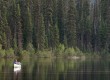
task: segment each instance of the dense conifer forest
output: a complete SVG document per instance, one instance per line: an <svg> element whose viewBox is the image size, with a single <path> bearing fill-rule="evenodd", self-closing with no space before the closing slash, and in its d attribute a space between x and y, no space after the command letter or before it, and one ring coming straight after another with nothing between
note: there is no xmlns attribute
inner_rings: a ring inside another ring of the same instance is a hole
<svg viewBox="0 0 110 80"><path fill-rule="evenodd" d="M2 54L4 50L9 50L8 52L13 49L15 53L17 53L23 50L27 50L28 51L30 50L41 51L46 49L51 50L55 50L60 47L58 46L63 46L66 48L64 49L70 48L79 49L80 51L93 52L110 52L110 1L108 0L0 0L0 49Z"/></svg>

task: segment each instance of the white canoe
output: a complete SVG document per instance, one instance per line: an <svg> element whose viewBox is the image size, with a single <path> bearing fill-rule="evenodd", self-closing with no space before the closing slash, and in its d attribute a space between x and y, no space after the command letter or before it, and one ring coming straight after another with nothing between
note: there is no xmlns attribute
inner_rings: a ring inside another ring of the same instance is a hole
<svg viewBox="0 0 110 80"><path fill-rule="evenodd" d="M21 68L21 64L14 64L14 68Z"/></svg>
<svg viewBox="0 0 110 80"><path fill-rule="evenodd" d="M14 68L14 72L18 72L21 71L21 67L17 68Z"/></svg>

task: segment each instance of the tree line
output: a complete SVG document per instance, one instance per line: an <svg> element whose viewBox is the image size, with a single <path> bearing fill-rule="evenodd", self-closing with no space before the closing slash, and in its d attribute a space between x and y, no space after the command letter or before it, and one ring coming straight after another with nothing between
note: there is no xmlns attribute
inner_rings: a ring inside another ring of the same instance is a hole
<svg viewBox="0 0 110 80"><path fill-rule="evenodd" d="M1 43L3 49L7 49L12 48L17 52L21 51L22 50L28 50L31 48L30 47L35 49L36 50L41 50L48 49L55 50L59 45L60 44L64 45L67 48L78 48L82 51L99 52L104 51L104 50L108 52L110 51L110 1L108 0L59 0L0 0L0 45Z"/></svg>

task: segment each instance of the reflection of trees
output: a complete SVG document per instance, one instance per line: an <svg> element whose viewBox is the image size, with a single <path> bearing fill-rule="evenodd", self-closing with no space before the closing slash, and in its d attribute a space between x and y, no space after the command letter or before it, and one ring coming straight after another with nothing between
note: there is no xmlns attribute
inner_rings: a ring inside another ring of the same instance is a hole
<svg viewBox="0 0 110 80"><path fill-rule="evenodd" d="M51 66L52 60L48 58L49 59L38 59L36 63L34 68L35 70L34 74L35 72L35 76L38 76L34 79L37 80L45 80L47 78L48 74L47 75L48 69L50 69L49 65L50 66Z"/></svg>
<svg viewBox="0 0 110 80"><path fill-rule="evenodd" d="M34 59L22 60L22 70L21 70L22 72L15 74L17 73L13 73L13 65L12 67L13 63L12 64L13 60L14 59L10 59L4 60L5 59L0 59L0 72L2 72L2 74L0 76L0 80L14 80L12 79L17 80L106 80L104 79L109 80L110 77L109 76L110 72L108 72L110 69L110 61L106 60L90 60L82 61L78 60L64 59L59 58L53 59L45 58L42 58L38 59Z"/></svg>
<svg viewBox="0 0 110 80"><path fill-rule="evenodd" d="M6 59L5 62L7 67L13 67L13 65L14 59L10 58L8 59Z"/></svg>
<svg viewBox="0 0 110 80"><path fill-rule="evenodd" d="M108 80L109 75L105 75L107 74L107 70L109 70L109 62L107 61L103 62L105 61L99 61L93 60L95 61L91 60L93 61L90 60L86 61L71 60L55 59L52 61L44 59L40 59L36 61L34 66L33 69L33 79L31 80L102 80L101 78L103 78L104 79L106 76L107 80ZM101 71L104 70L103 75L102 73L98 73Z"/></svg>
<svg viewBox="0 0 110 80"><path fill-rule="evenodd" d="M55 80L64 79L62 80L66 79L66 76L68 71L73 69L76 68L76 62L72 60L73 61L70 60L56 59L54 61L47 59L38 59L37 62L33 63L35 64L33 68L33 80Z"/></svg>
<svg viewBox="0 0 110 80"><path fill-rule="evenodd" d="M2 70L5 64L5 60L3 58L1 59L0 60L0 73L2 73ZM3 80L3 74L0 75L0 80Z"/></svg>
<svg viewBox="0 0 110 80"><path fill-rule="evenodd" d="M76 76L76 80L78 79L79 80L109 80L109 76L110 72L109 73L110 67L109 69L110 65L109 67L109 62L104 60L91 60L87 61L88 60L85 61L80 63L79 68L77 68L77 71L75 75Z"/></svg>
<svg viewBox="0 0 110 80"><path fill-rule="evenodd" d="M13 80L13 76L12 78L13 72L13 59L0 59L0 80Z"/></svg>

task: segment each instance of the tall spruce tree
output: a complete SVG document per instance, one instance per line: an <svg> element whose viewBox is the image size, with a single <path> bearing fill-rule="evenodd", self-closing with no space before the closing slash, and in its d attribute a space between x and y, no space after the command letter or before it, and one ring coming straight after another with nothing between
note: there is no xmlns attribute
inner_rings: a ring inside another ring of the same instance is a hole
<svg viewBox="0 0 110 80"><path fill-rule="evenodd" d="M17 10L16 1L17 0L13 0L13 3L11 4L13 4L11 9L12 9L11 13L12 11L11 16L11 21L10 19L11 22L10 23L12 27L11 29L12 35L12 42L13 40L12 45L15 51L16 54L18 50L17 39L17 24L16 19L17 21L16 17L17 19L17 13L16 8Z"/></svg>
<svg viewBox="0 0 110 80"><path fill-rule="evenodd" d="M76 15L77 19L76 17L76 27L77 25L76 30L77 34L76 32L77 36L77 44L78 48L82 49L80 48L82 47L81 44L81 34L82 36L81 31L82 31L81 26L81 20L82 16L81 18L82 14L82 0L77 0L76 5L77 14Z"/></svg>
<svg viewBox="0 0 110 80"><path fill-rule="evenodd" d="M7 10L6 3L7 2L3 1L2 2L1 9L2 7L1 12L1 16L2 18L1 23L4 30L3 33L3 40L4 38L3 45L2 45L5 49L9 49L11 46L10 47L11 34L10 28L8 24L7 17ZM5 42L4 43L4 41L5 41Z"/></svg>
<svg viewBox="0 0 110 80"><path fill-rule="evenodd" d="M32 44L32 34L33 30L32 17L29 6L27 6L27 26L25 26L26 28L26 46L27 44L26 48L29 44Z"/></svg>
<svg viewBox="0 0 110 80"><path fill-rule="evenodd" d="M68 14L67 19L67 28L66 26L67 32L66 30L67 38L67 43L68 47L76 47L76 16L75 18L76 12L74 0L69 0L69 7L68 12L67 16Z"/></svg>
<svg viewBox="0 0 110 80"><path fill-rule="evenodd" d="M107 27L107 42L106 43L107 47L107 51L110 52L110 1L108 0L107 1L107 8L106 15L107 13L106 17Z"/></svg>
<svg viewBox="0 0 110 80"><path fill-rule="evenodd" d="M39 50L41 50L45 49L45 45L46 47L45 42L45 28L44 23L43 19L44 21L43 16L40 16L40 21L41 19L40 24L39 31L38 35L39 33L39 39L38 37L39 43Z"/></svg>
<svg viewBox="0 0 110 80"><path fill-rule="evenodd" d="M43 32L42 34L41 30L45 31L43 29L44 25L43 27L43 18L41 16L41 12L40 5L41 7L40 2L39 0L35 0L37 1L33 1L34 5L33 10L34 8L33 12L34 16L33 18L34 22L34 30L33 34L34 32L33 38L35 45L33 46L37 47L35 48L39 50L40 49L41 50L43 48L43 44L41 43L40 42L41 38L44 38L40 35L40 32L43 36ZM42 26L42 30L41 28ZM45 28L44 27L44 29L45 29ZM45 39L43 39L43 40L44 40ZM41 42L42 42L42 41L41 40ZM42 45L42 48L41 47Z"/></svg>
<svg viewBox="0 0 110 80"><path fill-rule="evenodd" d="M57 48L59 44L59 31L57 23L56 23L54 27L54 43L53 41L54 45L54 48Z"/></svg>
<svg viewBox="0 0 110 80"><path fill-rule="evenodd" d="M22 50L23 46L22 47L23 43L22 40L23 42L22 30L21 17L20 8L19 4L17 4L16 9L16 18L17 30L17 35L18 43L17 41L18 45L18 50Z"/></svg>
<svg viewBox="0 0 110 80"><path fill-rule="evenodd" d="M64 43L64 13L63 8L64 10L63 1L64 0L60 0L56 3L58 3L57 8L57 15L58 23L59 33L59 37L60 43Z"/></svg>
<svg viewBox="0 0 110 80"><path fill-rule="evenodd" d="M83 38L83 49L85 50L89 49L90 44L90 40L91 36L90 38L91 34L90 36L91 29L90 22L90 15L89 17L90 13L90 9L89 11L90 7L89 6L90 4L88 0L84 0L83 2L82 13L82 23L81 23L83 28L83 32L82 30L83 36L82 34Z"/></svg>
<svg viewBox="0 0 110 80"><path fill-rule="evenodd" d="M88 0L77 0L77 6L76 4L77 14L77 19L76 23L77 29L76 27L77 33L77 45L81 50L85 50L89 49L91 44L90 40L91 36L90 31L91 33L90 20L90 11L89 13L90 9L89 11L90 7L89 2Z"/></svg>
<svg viewBox="0 0 110 80"><path fill-rule="evenodd" d="M51 0L49 1L45 1L44 15L44 21L46 32L47 39L48 43L48 47L51 48L53 48L54 45L53 44L54 39L52 38L54 38L53 35L53 18L52 20L53 14L53 9L52 11L53 7L52 4L53 6L53 1Z"/></svg>
<svg viewBox="0 0 110 80"><path fill-rule="evenodd" d="M93 22L92 35L92 45L93 51L96 51L94 52L99 51L99 26L100 22L99 24L100 17L99 10L99 5L98 0L96 0L95 5L94 3L94 7L93 10L94 8L93 13Z"/></svg>

